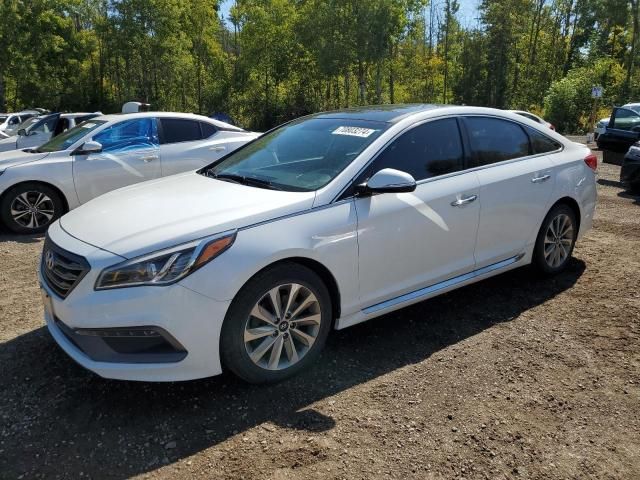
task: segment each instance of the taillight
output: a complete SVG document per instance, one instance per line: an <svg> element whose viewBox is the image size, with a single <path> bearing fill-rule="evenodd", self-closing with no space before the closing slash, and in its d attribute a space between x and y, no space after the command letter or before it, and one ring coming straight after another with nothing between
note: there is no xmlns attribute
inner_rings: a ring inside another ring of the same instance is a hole
<svg viewBox="0 0 640 480"><path fill-rule="evenodd" d="M550 123L549 128L554 131L556 130L556 127L552 124L551 125Z"/></svg>
<svg viewBox="0 0 640 480"><path fill-rule="evenodd" d="M584 161L588 167L592 169L594 171L598 170L597 169L598 164L597 157L594 153L589 153L584 159Z"/></svg>

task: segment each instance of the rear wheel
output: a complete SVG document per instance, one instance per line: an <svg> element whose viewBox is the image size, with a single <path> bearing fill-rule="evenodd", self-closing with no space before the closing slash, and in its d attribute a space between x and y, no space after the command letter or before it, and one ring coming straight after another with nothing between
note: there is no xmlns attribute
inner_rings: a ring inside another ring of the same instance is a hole
<svg viewBox="0 0 640 480"><path fill-rule="evenodd" d="M546 274L556 274L565 269L571 257L577 236L578 231L576 218L573 210L567 204L559 204L552 208L545 218L537 238L533 256L533 264L541 271Z"/></svg>
<svg viewBox="0 0 640 480"><path fill-rule="evenodd" d="M5 226L12 231L19 234L40 233L45 231L52 222L63 214L64 204L58 192L46 185L37 183L25 183L12 188L4 195L0 204L0 217Z"/></svg>
<svg viewBox="0 0 640 480"><path fill-rule="evenodd" d="M222 328L221 353L224 365L241 378L251 383L264 383L280 381L297 373L315 361L324 345L332 323L332 310L330 296L326 287L318 275L306 267L293 263L286 263L265 270L248 282L238 294L232 303Z"/></svg>

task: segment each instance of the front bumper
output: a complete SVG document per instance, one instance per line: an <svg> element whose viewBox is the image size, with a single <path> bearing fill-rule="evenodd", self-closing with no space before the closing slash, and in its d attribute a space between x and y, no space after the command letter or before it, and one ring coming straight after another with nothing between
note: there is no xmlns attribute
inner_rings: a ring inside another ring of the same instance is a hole
<svg viewBox="0 0 640 480"><path fill-rule="evenodd" d="M46 283L40 271L39 276L43 291L45 321L53 338L70 357L82 366L105 378L145 381L171 381L188 380L216 375L222 372L219 351L219 342L222 323L230 302L219 302L178 284L162 287L137 287L98 291L92 289L98 274L105 266L122 261L120 257L83 243L62 231L57 223L50 228L49 236L56 245L85 257L92 268L64 300L58 296ZM125 335L155 333L134 341L130 338L113 338L115 332Z"/></svg>

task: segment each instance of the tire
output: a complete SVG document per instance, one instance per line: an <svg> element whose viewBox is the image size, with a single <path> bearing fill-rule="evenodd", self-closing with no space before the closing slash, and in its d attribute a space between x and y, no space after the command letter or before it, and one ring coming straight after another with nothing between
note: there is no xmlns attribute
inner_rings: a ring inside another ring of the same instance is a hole
<svg viewBox="0 0 640 480"><path fill-rule="evenodd" d="M320 354L332 325L332 303L327 287L315 272L297 263L283 263L260 272L243 287L233 300L222 327L220 348L223 365L245 381L256 384L277 382L293 376L315 361ZM277 315L271 299L271 291L279 299L280 309L296 314L295 316ZM290 295L293 303L289 305Z"/></svg>
<svg viewBox="0 0 640 480"><path fill-rule="evenodd" d="M23 183L10 189L4 194L0 203L0 218L5 226L11 231L18 234L33 234L45 232L49 225L64 213L64 203L58 192L46 185L38 183Z"/></svg>
<svg viewBox="0 0 640 480"><path fill-rule="evenodd" d="M534 249L532 264L542 273L548 275L554 275L563 271L567 266L571 258L578 231L577 223L575 213L568 205L561 203L553 207L549 212L543 222L537 237ZM560 235L556 236L554 232L560 230Z"/></svg>

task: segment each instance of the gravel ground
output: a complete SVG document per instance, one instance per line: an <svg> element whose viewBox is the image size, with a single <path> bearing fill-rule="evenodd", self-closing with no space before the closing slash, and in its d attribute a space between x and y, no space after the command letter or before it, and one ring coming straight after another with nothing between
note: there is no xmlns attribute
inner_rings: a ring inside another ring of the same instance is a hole
<svg viewBox="0 0 640 480"><path fill-rule="evenodd" d="M526 267L331 335L321 361L306 374L274 386L249 386L228 375L201 381L169 384L126 383L101 379L73 363L54 343L45 330L35 272L42 238L0 237L0 478L162 478L331 479L532 478L537 479L640 478L640 296L637 285L640 268L640 199L625 193L617 182L619 167L605 164L600 166L598 207L594 230L578 243L570 269L554 279L540 279Z"/></svg>

